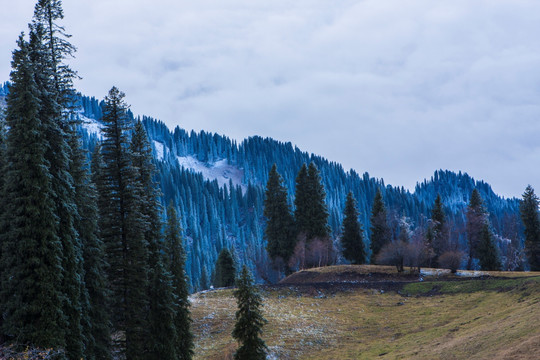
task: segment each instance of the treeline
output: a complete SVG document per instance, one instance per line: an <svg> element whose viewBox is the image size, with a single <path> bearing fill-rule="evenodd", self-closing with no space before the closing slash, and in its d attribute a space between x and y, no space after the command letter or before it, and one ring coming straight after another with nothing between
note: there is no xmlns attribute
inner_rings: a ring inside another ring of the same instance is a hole
<svg viewBox="0 0 540 360"><path fill-rule="evenodd" d="M64 17L60 1L40 0L36 5L28 36L20 35L14 55L5 118L0 124L0 194L0 343L7 343L15 351L29 350L39 356L46 354L52 358L85 359L190 359L194 353L188 297L189 289L185 272L185 254L178 215L172 203L164 216L149 140L142 122L134 122L120 91L113 87L99 109L103 122L102 141L94 150L91 165L81 145L72 114L75 96L72 81L78 75L64 63L75 51L59 21Z"/></svg>
<svg viewBox="0 0 540 360"><path fill-rule="evenodd" d="M415 226L405 215L395 219L389 214L381 190L374 195L369 226L369 239L365 234L363 225L359 220L357 202L352 192L347 195L340 235L332 238L328 224L328 211L325 199L326 194L317 168L312 161L308 167L304 164L297 175L295 187L294 212L289 202L288 190L275 164L271 169L265 191L264 215L266 219L265 237L267 241L267 249L275 269L280 273L288 273L307 267L326 266L346 261L356 264L392 264L401 272L406 265L418 269L422 267L443 267L455 272L461 268L487 270L540 270L540 224L538 208L539 201L532 188L528 186L520 203L521 222L525 229L525 246L523 247L517 237L513 240L502 238L494 233L488 211L478 189L473 189L467 207L463 213L465 224L462 234L451 234L455 230L444 209L440 194L436 197L427 220ZM399 223L396 232L392 222Z"/></svg>

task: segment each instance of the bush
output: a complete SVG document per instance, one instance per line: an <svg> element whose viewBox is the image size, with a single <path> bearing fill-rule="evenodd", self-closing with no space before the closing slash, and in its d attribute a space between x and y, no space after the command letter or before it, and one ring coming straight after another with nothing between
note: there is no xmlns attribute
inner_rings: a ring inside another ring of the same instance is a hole
<svg viewBox="0 0 540 360"><path fill-rule="evenodd" d="M463 259L464 255L461 251L454 250L452 251L447 251L442 254L441 255L438 260L439 266L442 268L450 269L453 274L455 274L459 268Z"/></svg>

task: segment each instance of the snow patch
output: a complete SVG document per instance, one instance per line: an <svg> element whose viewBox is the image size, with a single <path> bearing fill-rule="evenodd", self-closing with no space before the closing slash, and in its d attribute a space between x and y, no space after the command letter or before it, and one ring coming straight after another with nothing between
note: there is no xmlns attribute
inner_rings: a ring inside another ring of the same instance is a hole
<svg viewBox="0 0 540 360"><path fill-rule="evenodd" d="M80 113L79 117L80 122L81 120L81 125L89 134L93 134L97 135L97 137L101 138L102 136L101 130L104 126L99 122L97 120L86 117Z"/></svg>
<svg viewBox="0 0 540 360"><path fill-rule="evenodd" d="M156 153L156 158L159 160L163 160L164 158L164 144L155 140L153 142Z"/></svg>
<svg viewBox="0 0 540 360"><path fill-rule="evenodd" d="M227 159L220 160L208 165L191 156L183 156L185 157L178 156L177 159L179 165L194 172L201 173L204 178L210 180L217 180L219 186L229 185L229 181L232 180L233 185L237 186L237 185L241 186L244 192L246 188L242 181L244 172L236 167L228 164Z"/></svg>
<svg viewBox="0 0 540 360"><path fill-rule="evenodd" d="M469 277L477 277L489 275L486 273L481 271L469 270L458 270L456 274L456 275L460 276Z"/></svg>

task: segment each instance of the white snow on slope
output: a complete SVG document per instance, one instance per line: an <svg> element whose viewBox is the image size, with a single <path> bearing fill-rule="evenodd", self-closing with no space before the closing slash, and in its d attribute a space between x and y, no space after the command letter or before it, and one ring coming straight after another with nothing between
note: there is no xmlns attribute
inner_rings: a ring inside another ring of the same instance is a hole
<svg viewBox="0 0 540 360"><path fill-rule="evenodd" d="M164 144L155 140L152 142L154 143L154 147L156 152L156 156L158 160L163 160L164 158Z"/></svg>
<svg viewBox="0 0 540 360"><path fill-rule="evenodd" d="M79 114L79 119L82 121L81 126L90 134L96 134L98 138L102 138L101 130L104 126L96 120L83 116L85 115Z"/></svg>
<svg viewBox="0 0 540 360"><path fill-rule="evenodd" d="M212 180L216 179L220 187L224 187L225 183L228 187L230 179L234 185L240 185L245 192L246 188L242 181L244 175L243 170L228 164L226 159L221 160L209 165L203 163L191 156L182 157L178 156L177 159L180 165L186 169L191 169L192 171L201 173L205 179Z"/></svg>

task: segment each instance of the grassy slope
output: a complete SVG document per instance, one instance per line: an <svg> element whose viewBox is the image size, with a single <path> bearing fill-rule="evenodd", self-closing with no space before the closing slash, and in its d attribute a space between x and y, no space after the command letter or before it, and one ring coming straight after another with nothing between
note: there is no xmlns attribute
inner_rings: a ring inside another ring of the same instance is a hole
<svg viewBox="0 0 540 360"><path fill-rule="evenodd" d="M401 292L410 294L406 297L393 292L383 293L376 289L359 289L336 293L309 291L295 285L264 291L265 303L265 315L269 322L264 331L264 339L276 359L453 359L537 359L540 352L540 275L528 273L529 277L500 279L422 282L406 284ZM194 295L192 311L197 342L196 359L230 359L236 345L230 335L233 325L236 306L231 290L219 290ZM354 271L366 274L373 267L335 267L315 270L316 277L329 272L337 274ZM378 272L392 273L392 269L376 268Z"/></svg>

